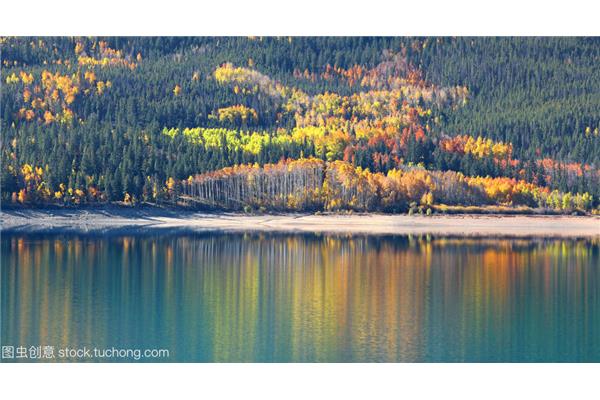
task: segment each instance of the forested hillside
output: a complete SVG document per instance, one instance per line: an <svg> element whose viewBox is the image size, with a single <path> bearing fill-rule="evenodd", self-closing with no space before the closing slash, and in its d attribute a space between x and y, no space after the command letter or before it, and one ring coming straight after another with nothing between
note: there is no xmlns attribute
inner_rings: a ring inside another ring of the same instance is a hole
<svg viewBox="0 0 600 400"><path fill-rule="evenodd" d="M577 211L598 212L600 192L600 38L256 38L125 38L0 38L1 58L2 205L80 205L121 201L134 206L145 202L234 209L406 211L455 206L521 206L567 212Z"/></svg>

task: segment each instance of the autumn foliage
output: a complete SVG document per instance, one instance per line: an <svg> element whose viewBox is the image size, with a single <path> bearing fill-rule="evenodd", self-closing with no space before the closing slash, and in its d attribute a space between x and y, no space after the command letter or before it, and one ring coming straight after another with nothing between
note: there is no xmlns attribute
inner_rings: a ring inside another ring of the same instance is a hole
<svg viewBox="0 0 600 400"><path fill-rule="evenodd" d="M495 87L495 78L465 67L454 51L472 60L471 48L494 48L503 40L436 38L179 38L0 38L3 49L2 72L2 201L24 205L47 204L75 205L116 201L132 206L145 202L216 207L229 209L336 210L400 212L467 206L527 207L564 212L599 211L600 170L597 160L599 129L595 99L588 87L597 79L596 69L570 65L590 80L570 82L563 93L583 93L567 102L545 86L544 77L514 59L520 48L507 41L512 74ZM521 104L527 92L511 81L545 92L529 109L515 111L514 103ZM484 53L481 67L489 71L496 53ZM575 40L589 54L595 54L594 45ZM529 49L540 45L524 39ZM553 40L558 48L572 45ZM499 107L490 111L485 100ZM515 92L505 99L504 89ZM564 67L551 64L548 71ZM451 61L447 66L438 57Z"/></svg>
<svg viewBox="0 0 600 400"><path fill-rule="evenodd" d="M240 210L248 205L257 209L304 210L406 211L418 205L426 207L436 205L492 205L542 207L559 211L586 210L591 206L591 197L588 193L574 195L550 190L524 181L506 178L470 177L451 171L430 171L416 167L407 167L391 170L386 174L371 172L343 161L325 162L316 158L280 161L276 164L267 164L263 167L256 165L241 165L195 176L181 182L184 198L193 203L225 209Z"/></svg>

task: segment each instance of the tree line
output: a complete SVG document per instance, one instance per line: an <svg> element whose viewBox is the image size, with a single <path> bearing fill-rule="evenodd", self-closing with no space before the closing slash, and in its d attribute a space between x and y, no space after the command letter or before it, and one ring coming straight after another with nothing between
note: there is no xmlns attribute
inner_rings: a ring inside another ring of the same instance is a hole
<svg viewBox="0 0 600 400"><path fill-rule="evenodd" d="M592 206L592 198L589 193L575 194L561 192L511 178L471 177L452 171L430 171L420 167L406 167L391 170L386 173L374 173L340 160L329 162L313 158L288 160L262 166L255 165L240 165L190 177L182 182L181 192L177 193L175 184L169 195L175 202L178 198L192 205L231 210L269 209L273 210L318 211L350 210L357 211L410 212L426 210L437 205L463 206L474 205L521 206L551 210L559 212L590 211Z"/></svg>

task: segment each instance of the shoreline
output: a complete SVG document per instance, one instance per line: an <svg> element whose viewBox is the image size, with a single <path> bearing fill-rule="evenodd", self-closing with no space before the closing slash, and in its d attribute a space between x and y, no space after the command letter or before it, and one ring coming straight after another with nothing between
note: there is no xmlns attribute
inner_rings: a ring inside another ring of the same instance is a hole
<svg viewBox="0 0 600 400"><path fill-rule="evenodd" d="M319 215L304 213L267 214L255 215L232 213L212 213L174 210L155 207L143 207L138 209L117 207L94 209L22 209L0 210L1 232L40 233L121 233L158 232L166 230L198 232L220 231L227 232L253 232L367 234L428 234L450 236L569 237L600 238L600 216L591 216L456 214L452 215L414 216L394 214L329 214Z"/></svg>

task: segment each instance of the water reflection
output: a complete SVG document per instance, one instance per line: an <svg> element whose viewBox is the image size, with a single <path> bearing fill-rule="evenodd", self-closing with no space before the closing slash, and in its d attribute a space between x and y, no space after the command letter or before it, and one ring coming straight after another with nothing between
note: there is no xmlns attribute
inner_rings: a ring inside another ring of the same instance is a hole
<svg viewBox="0 0 600 400"><path fill-rule="evenodd" d="M599 240L487 239L413 237L223 234L140 236L13 235L2 236L2 343L16 346L45 345L72 347L169 348L171 361L390 362L460 361L600 361L600 283Z"/></svg>

